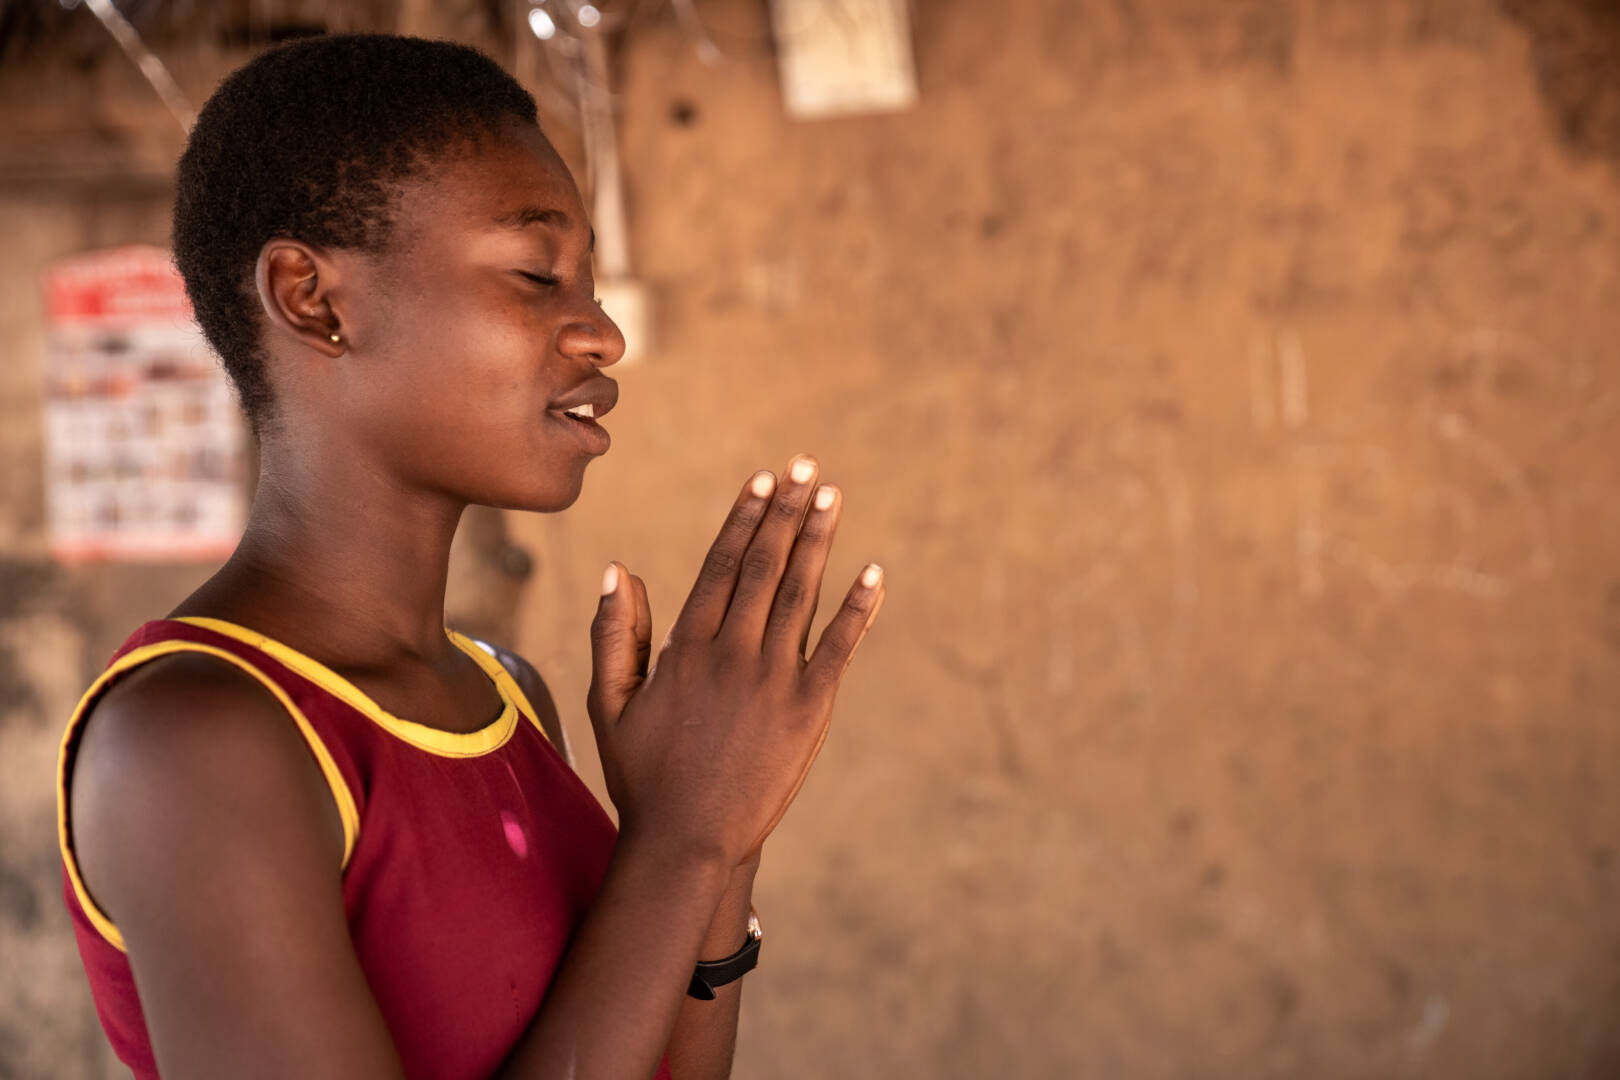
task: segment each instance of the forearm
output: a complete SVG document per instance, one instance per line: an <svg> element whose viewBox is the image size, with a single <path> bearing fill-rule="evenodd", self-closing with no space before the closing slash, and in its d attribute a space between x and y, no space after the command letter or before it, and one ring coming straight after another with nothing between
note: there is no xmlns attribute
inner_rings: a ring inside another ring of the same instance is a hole
<svg viewBox="0 0 1620 1080"><path fill-rule="evenodd" d="M596 899L578 929L535 1018L498 1075L499 1080L598 1080L652 1077L669 1043L690 979L731 878L728 866L661 849L654 843L622 837Z"/></svg>
<svg viewBox="0 0 1620 1080"><path fill-rule="evenodd" d="M716 988L714 1001L685 998L667 1050L674 1080L726 1080L731 1074L742 989L744 978ZM752 889L758 866L757 857L734 871L703 942L700 960L716 960L729 956L744 943L750 910Z"/></svg>

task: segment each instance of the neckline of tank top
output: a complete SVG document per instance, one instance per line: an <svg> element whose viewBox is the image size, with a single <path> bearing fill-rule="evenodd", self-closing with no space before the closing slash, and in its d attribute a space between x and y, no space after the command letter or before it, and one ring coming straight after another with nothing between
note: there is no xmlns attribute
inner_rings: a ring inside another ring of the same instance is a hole
<svg viewBox="0 0 1620 1080"><path fill-rule="evenodd" d="M429 726L394 715L343 676L317 660L273 638L233 622L200 616L186 616L162 621L177 622L218 633L258 649L346 703L393 736L417 748L439 756L457 758L482 756L500 748L510 739L517 726L519 709L504 684L505 668L499 668L499 660L479 647L475 641L447 628L446 635L455 646L475 661L494 687L503 705L500 713L491 723L469 732L455 732Z"/></svg>

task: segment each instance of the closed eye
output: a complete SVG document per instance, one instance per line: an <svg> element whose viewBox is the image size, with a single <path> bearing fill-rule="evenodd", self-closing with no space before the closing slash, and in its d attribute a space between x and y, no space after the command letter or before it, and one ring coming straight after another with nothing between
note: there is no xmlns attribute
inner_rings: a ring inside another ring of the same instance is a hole
<svg viewBox="0 0 1620 1080"><path fill-rule="evenodd" d="M523 277L538 284L550 287L554 287L561 284L559 279L551 276L532 273L520 270L516 272Z"/></svg>

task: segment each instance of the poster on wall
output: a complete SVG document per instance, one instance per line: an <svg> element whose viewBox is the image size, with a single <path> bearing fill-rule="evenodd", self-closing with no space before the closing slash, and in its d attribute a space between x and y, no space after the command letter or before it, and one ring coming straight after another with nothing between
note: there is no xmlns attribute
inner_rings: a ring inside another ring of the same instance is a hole
<svg viewBox="0 0 1620 1080"><path fill-rule="evenodd" d="M167 250L151 246L132 246L71 256L48 267L44 282L47 320L45 370L45 489L51 552L58 561L72 563L103 561L170 562L220 560L234 548L245 522L245 430L229 384L194 320L182 282Z"/></svg>

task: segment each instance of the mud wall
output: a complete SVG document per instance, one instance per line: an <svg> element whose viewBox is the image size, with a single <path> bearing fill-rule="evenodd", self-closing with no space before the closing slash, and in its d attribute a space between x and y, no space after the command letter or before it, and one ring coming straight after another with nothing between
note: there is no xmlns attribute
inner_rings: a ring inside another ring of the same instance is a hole
<svg viewBox="0 0 1620 1080"><path fill-rule="evenodd" d="M771 948L747 999L739 1076L1598 1077L1620 1069L1617 882L1620 563L1616 181L1598 138L1613 65L1559 97L1558 59L1592 50L1591 24L1559 43L1487 2L1191 2L914 5L922 104L906 115L801 124L783 119L756 4L703 6L730 64L706 69L674 26L634 39L622 57L636 258L660 299L659 349L641 369L624 369L614 447L569 515L522 523L543 567L523 638L580 720L591 581L610 556L647 577L659 627L673 614L734 484L807 448L848 495L824 611L867 557L889 567L889 605L851 674L822 762L768 850L759 892Z"/></svg>

